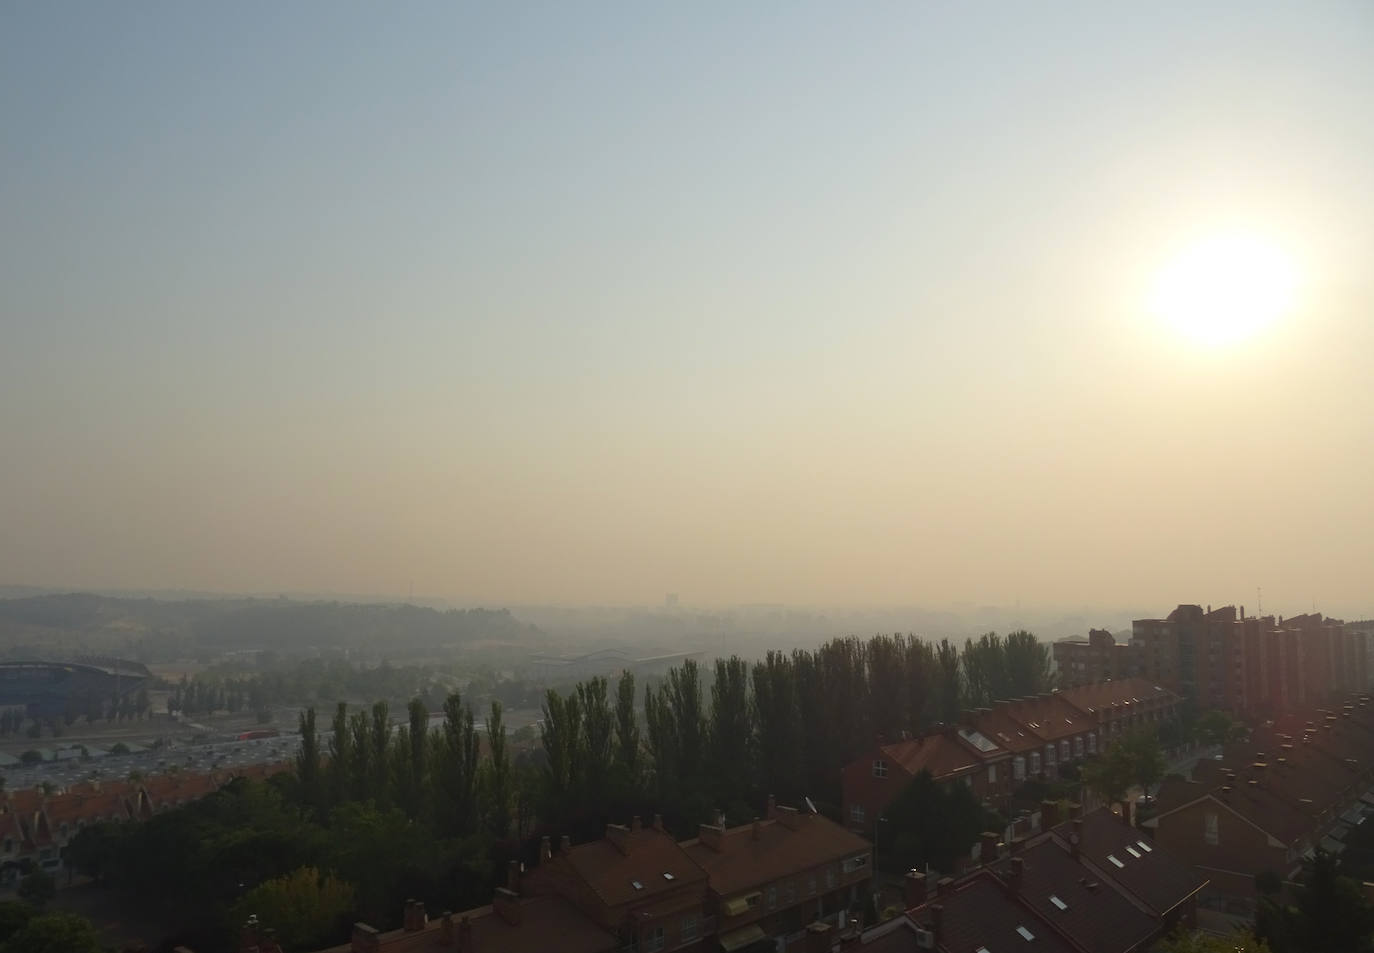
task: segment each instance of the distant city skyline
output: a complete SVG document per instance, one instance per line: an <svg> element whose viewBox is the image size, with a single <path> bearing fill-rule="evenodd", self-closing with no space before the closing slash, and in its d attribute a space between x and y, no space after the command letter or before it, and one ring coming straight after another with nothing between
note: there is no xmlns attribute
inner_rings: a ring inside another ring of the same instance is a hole
<svg viewBox="0 0 1374 953"><path fill-rule="evenodd" d="M684 604L1159 606L1199 597L1292 612L1309 608L1348 618L1368 610L1374 533L1374 274L1374 6L1323 1L1193 4L842 8L818 4L585 6L12 4L0 9L0 539L0 582L76 588L425 594L467 605L659 605L670 591Z"/></svg>

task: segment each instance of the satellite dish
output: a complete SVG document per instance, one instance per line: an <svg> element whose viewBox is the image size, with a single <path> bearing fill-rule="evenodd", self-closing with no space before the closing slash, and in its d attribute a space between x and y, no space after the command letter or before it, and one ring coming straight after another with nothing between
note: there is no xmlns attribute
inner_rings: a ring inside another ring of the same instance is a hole
<svg viewBox="0 0 1374 953"><path fill-rule="evenodd" d="M805 797L804 799L807 806L809 810L812 814L818 814L817 809L812 801L809 797Z"/></svg>

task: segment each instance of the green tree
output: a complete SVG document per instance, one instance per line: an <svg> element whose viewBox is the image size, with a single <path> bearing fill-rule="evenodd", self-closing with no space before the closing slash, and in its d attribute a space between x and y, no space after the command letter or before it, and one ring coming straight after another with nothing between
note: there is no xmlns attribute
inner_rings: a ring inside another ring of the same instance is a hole
<svg viewBox="0 0 1374 953"><path fill-rule="evenodd" d="M512 790L512 778L501 702L492 700L486 726L489 743L490 755L486 763L488 828L497 839L506 837L509 831Z"/></svg>
<svg viewBox="0 0 1374 953"><path fill-rule="evenodd" d="M444 703L444 720L437 750L437 789L440 796L437 812L438 832L447 836L465 835L471 832L475 813L480 747L471 708L463 703L459 693L449 694Z"/></svg>
<svg viewBox="0 0 1374 953"><path fill-rule="evenodd" d="M581 741L576 750L572 775L580 783L583 799L599 805L605 802L612 759L612 749L614 737L614 718L608 700L608 680L604 677L595 677L577 685L578 710L581 714Z"/></svg>
<svg viewBox="0 0 1374 953"><path fill-rule="evenodd" d="M922 770L898 795L884 812L887 820L879 832L879 863L885 870L900 871L923 867L927 864L939 870L950 871L958 858L967 856L982 830L987 826L983 810L966 785L956 783L945 788L935 782L929 771Z"/></svg>
<svg viewBox="0 0 1374 953"><path fill-rule="evenodd" d="M956 724L959 720L965 698L963 680L961 674L958 650L947 639L943 639L935 648L935 659L937 667L938 703L939 720L947 724Z"/></svg>
<svg viewBox="0 0 1374 953"><path fill-rule="evenodd" d="M37 908L41 909L55 897L56 887L53 877L40 867L36 867L21 879L16 892L19 898Z"/></svg>
<svg viewBox="0 0 1374 953"><path fill-rule="evenodd" d="M1157 953L1271 953L1269 945L1248 932L1238 932L1224 937L1206 933L1191 931L1181 927L1172 934L1163 940L1154 948Z"/></svg>
<svg viewBox="0 0 1374 953"><path fill-rule="evenodd" d="M1004 642L1005 664L1011 697L1023 697L1048 691L1052 685L1051 659L1049 646L1039 641L1033 633L1025 630L1019 630L1009 634Z"/></svg>
<svg viewBox="0 0 1374 953"><path fill-rule="evenodd" d="M301 867L284 876L266 881L247 892L233 907L234 922L243 922L254 915L263 926L275 930L279 941L286 950L314 950L340 940L345 934L355 895L353 886L330 874L311 867Z"/></svg>
<svg viewBox="0 0 1374 953"><path fill-rule="evenodd" d="M627 669L622 674L618 682L615 709L615 746L614 761L624 784L632 786L637 783L640 771L640 733L635 710L636 703L635 680L633 672Z"/></svg>
<svg viewBox="0 0 1374 953"><path fill-rule="evenodd" d="M338 702L332 722L327 773L327 781L330 809L342 803L349 797L352 780L352 740L348 720L348 710L346 702Z"/></svg>
<svg viewBox="0 0 1374 953"><path fill-rule="evenodd" d="M781 652L769 651L763 660L755 663L752 670L754 718L757 740L755 749L760 781L767 791L785 800L797 799L803 794L802 781L805 764L801 742L801 723L797 699L797 689L792 657Z"/></svg>
<svg viewBox="0 0 1374 953"><path fill-rule="evenodd" d="M581 743L581 711L578 696L574 689L565 697L554 689L548 689L542 710L543 718L540 724L541 741L547 757L547 765L545 771L548 805L551 812L558 805L566 805L571 801L578 779L577 773L580 763L578 749Z"/></svg>
<svg viewBox="0 0 1374 953"><path fill-rule="evenodd" d="M21 901L9 900L1 900L0 905L0 950L3 950L3 944L37 915L37 911L30 905Z"/></svg>
<svg viewBox="0 0 1374 953"><path fill-rule="evenodd" d="M749 795L754 773L752 769L754 732L753 713L749 696L749 666L738 655L725 659L716 659L712 692L709 734L711 755L711 772L715 780L715 792L718 804L728 806L744 801Z"/></svg>
<svg viewBox="0 0 1374 953"><path fill-rule="evenodd" d="M321 764L319 740L316 728L316 713L312 706L299 714L300 748L296 756L296 771L301 787L303 801L309 810L314 811L322 810L323 804L321 778Z"/></svg>
<svg viewBox="0 0 1374 953"><path fill-rule="evenodd" d="M96 930L89 920L73 914L55 912L35 916L0 945L0 953L103 953L104 947Z"/></svg>

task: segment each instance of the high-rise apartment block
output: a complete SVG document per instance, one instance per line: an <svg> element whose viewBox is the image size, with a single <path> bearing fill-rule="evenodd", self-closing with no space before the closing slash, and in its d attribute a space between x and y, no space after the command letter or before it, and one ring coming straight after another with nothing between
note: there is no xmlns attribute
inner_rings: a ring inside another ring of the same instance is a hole
<svg viewBox="0 0 1374 953"><path fill-rule="evenodd" d="M1198 710L1220 709L1237 713L1270 714L1324 703L1333 697L1371 688L1369 660L1374 648L1374 624L1363 622L1349 624L1314 613L1293 617L1247 616L1243 607L1180 605L1165 618L1134 620L1130 642L1120 643L1106 630L1091 630L1088 639L1069 639L1054 643L1053 652L1061 687L1072 687L1110 678L1143 677L1192 701Z"/></svg>

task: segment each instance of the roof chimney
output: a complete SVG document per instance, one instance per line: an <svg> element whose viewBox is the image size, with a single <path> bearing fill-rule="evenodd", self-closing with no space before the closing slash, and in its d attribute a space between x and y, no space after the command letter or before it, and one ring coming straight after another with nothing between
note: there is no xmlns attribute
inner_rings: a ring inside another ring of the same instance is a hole
<svg viewBox="0 0 1374 953"><path fill-rule="evenodd" d="M1075 820L1081 817L1083 812L1081 803L1077 802L1069 802L1067 806L1068 808L1068 816L1070 820Z"/></svg>
<svg viewBox="0 0 1374 953"><path fill-rule="evenodd" d="M642 830L642 825L640 816L636 815L632 817L632 819L630 828L632 832L638 832Z"/></svg>
<svg viewBox="0 0 1374 953"><path fill-rule="evenodd" d="M660 832L664 831L664 826L661 813L655 813L653 816L653 828Z"/></svg>
<svg viewBox="0 0 1374 953"><path fill-rule="evenodd" d="M521 909L518 895L511 891L504 888L497 888L493 901L493 911L506 923L513 926L518 925L521 921Z"/></svg>
<svg viewBox="0 0 1374 953"><path fill-rule="evenodd" d="M831 946L831 926L827 923L817 921L810 924L806 927L806 933L804 949L806 953L829 953Z"/></svg>
<svg viewBox="0 0 1374 953"><path fill-rule="evenodd" d="M759 818L755 817L752 822L752 839L756 841L760 839L761 833L761 822Z"/></svg>
<svg viewBox="0 0 1374 953"><path fill-rule="evenodd" d="M606 836L622 855L630 854L630 830L623 825L613 824L608 824L606 828Z"/></svg>
<svg viewBox="0 0 1374 953"><path fill-rule="evenodd" d="M564 856L570 853L571 845L570 836L565 834L560 836L559 851L559 855Z"/></svg>
<svg viewBox="0 0 1374 953"><path fill-rule="evenodd" d="M380 947L379 931L365 923L355 921L351 936L351 953L377 953Z"/></svg>
<svg viewBox="0 0 1374 953"><path fill-rule="evenodd" d="M541 838L539 859L541 863L551 860L552 857L550 837L546 835Z"/></svg>
<svg viewBox="0 0 1374 953"><path fill-rule="evenodd" d="M1041 808L1041 830L1047 830L1057 825L1059 821L1058 814L1058 801L1048 800L1042 801Z"/></svg>
<svg viewBox="0 0 1374 953"><path fill-rule="evenodd" d="M998 834L990 831L984 831L980 836L980 862L985 865L989 864L997 859L999 852Z"/></svg>
<svg viewBox="0 0 1374 953"><path fill-rule="evenodd" d="M934 935L935 943L937 947L942 943L943 913L943 906L938 903L930 905L931 927L931 931Z"/></svg>
<svg viewBox="0 0 1374 953"><path fill-rule="evenodd" d="M464 914L459 922L457 932L457 950L461 953L475 953L475 948L470 917Z"/></svg>
<svg viewBox="0 0 1374 953"><path fill-rule="evenodd" d="M796 808L788 806L779 806L777 809L779 819L783 826L794 831L799 828L801 821L801 816Z"/></svg>
<svg viewBox="0 0 1374 953"><path fill-rule="evenodd" d="M927 896L926 875L915 869L911 869L904 875L904 904L907 909L918 907L925 903Z"/></svg>
<svg viewBox="0 0 1374 953"><path fill-rule="evenodd" d="M777 809L776 797L772 794L769 794L767 801L766 817L772 819L776 817Z"/></svg>
<svg viewBox="0 0 1374 953"><path fill-rule="evenodd" d="M445 947L450 947L454 945L454 925L451 911L444 911L441 917L439 931L441 944Z"/></svg>
<svg viewBox="0 0 1374 953"><path fill-rule="evenodd" d="M1080 855L1083 824L1082 818L1075 818L1072 822L1072 827L1070 835L1070 851L1071 855L1074 859L1078 859Z"/></svg>
<svg viewBox="0 0 1374 953"><path fill-rule="evenodd" d="M405 903L403 915L403 928L405 932L418 932L424 929L427 922L427 916L424 903L413 899L407 899Z"/></svg>
<svg viewBox="0 0 1374 953"><path fill-rule="evenodd" d="M717 853L724 850L723 840L724 832L723 828L714 825L700 824L698 832L698 841Z"/></svg>
<svg viewBox="0 0 1374 953"><path fill-rule="evenodd" d="M1024 859L1020 857L1014 857L1010 860L1010 864L1006 876L1006 885L1009 892L1014 895L1020 892L1023 881L1024 865Z"/></svg>

